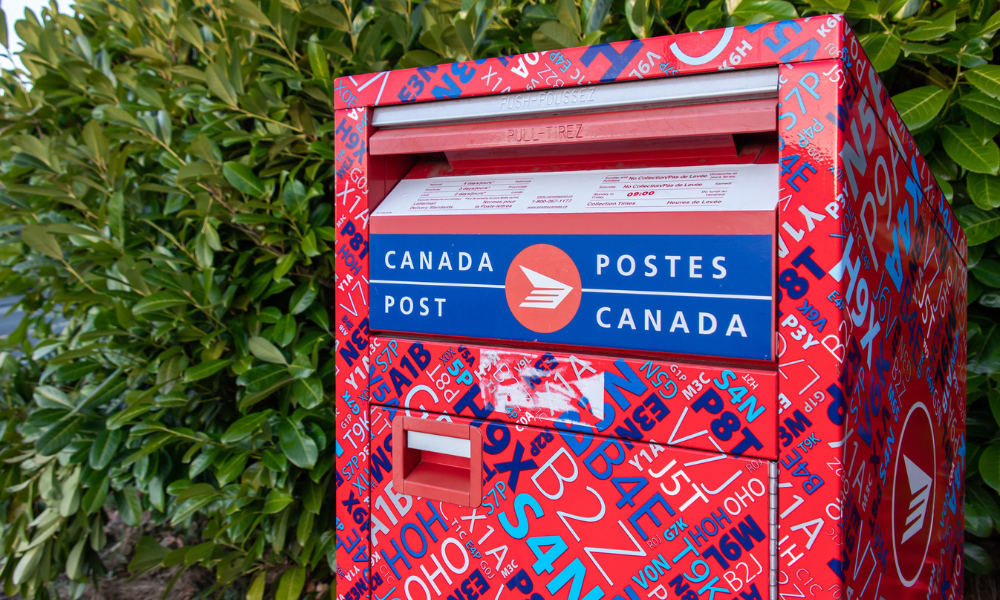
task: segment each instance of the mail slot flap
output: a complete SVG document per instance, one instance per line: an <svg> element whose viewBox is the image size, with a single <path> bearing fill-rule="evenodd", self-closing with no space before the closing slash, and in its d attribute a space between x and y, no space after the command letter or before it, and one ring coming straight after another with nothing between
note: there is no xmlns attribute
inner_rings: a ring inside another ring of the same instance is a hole
<svg viewBox="0 0 1000 600"><path fill-rule="evenodd" d="M748 70L734 70L677 77L658 78L507 94L498 94L432 102L405 103L401 105L377 107L373 109L372 124L377 128L423 126L430 124L494 120L515 117L551 115L618 110L638 110L646 108L773 98L778 96L778 68L761 68ZM415 84L423 86L418 77L414 76Z"/></svg>
<svg viewBox="0 0 1000 600"><path fill-rule="evenodd" d="M778 174L776 165L728 165L712 167L559 172L403 180L371 217L371 327L383 331L635 350L645 352L770 361L774 355L773 295Z"/></svg>
<svg viewBox="0 0 1000 600"><path fill-rule="evenodd" d="M663 140L662 147L684 146L676 140L681 138L775 131L777 99L766 99L604 113L589 113L495 121L380 130L370 138L371 155L441 152L464 150L503 150L503 155L528 148L544 148L548 152L567 146L589 145L593 152L610 152L608 144Z"/></svg>
<svg viewBox="0 0 1000 600"><path fill-rule="evenodd" d="M370 361L374 368L371 384L373 404L402 406L415 416L425 411L555 429L572 438L587 434L624 439L625 443L646 442L774 460L778 457L778 382L775 370L733 365L724 366L629 358L612 358L600 355L519 349L379 336L370 343ZM418 368L416 377L404 364Z"/></svg>

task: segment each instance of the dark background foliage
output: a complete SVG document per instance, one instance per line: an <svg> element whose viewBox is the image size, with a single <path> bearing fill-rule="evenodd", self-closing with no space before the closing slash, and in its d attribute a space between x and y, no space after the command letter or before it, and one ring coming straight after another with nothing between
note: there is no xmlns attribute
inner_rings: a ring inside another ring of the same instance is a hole
<svg viewBox="0 0 1000 600"><path fill-rule="evenodd" d="M996 311L1000 304L1000 154L994 139L1000 129L1000 67L991 65L1000 21L994 0L560 0L546 3L506 0L388 0L317 3L310 0L76 0L73 17L47 8L40 14L13 15L24 72L5 71L0 78L0 296L15 298L26 318L0 345L0 577L4 594L51 599L57 577L70 582L64 593L78 598L90 582L105 577L106 524L114 518L152 533L138 542L129 566L135 574L158 567L208 567L216 577L209 593L229 597L295 599L333 594L335 424L330 306L333 298L333 78L344 75L837 12L843 12L858 33L959 215L970 239L967 568L976 574L993 571L1000 525L1000 333Z"/></svg>

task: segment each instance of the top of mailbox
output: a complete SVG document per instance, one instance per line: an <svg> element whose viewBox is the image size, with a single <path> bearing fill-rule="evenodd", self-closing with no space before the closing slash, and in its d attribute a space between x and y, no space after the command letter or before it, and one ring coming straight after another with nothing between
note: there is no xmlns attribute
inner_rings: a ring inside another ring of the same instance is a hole
<svg viewBox="0 0 1000 600"><path fill-rule="evenodd" d="M881 79L842 15L828 15L691 33L494 58L337 78L333 92L335 109L342 110L353 121L371 123L371 107L450 100L491 95L521 95L525 92L715 72L733 69L741 70L837 59L851 76L841 80L846 102L852 103L863 97L874 107L881 122L892 134L893 143L904 157L912 157L915 164L914 172L939 218L963 257L967 256L968 242L915 143L881 83ZM837 99L830 97L831 110L834 115Z"/></svg>

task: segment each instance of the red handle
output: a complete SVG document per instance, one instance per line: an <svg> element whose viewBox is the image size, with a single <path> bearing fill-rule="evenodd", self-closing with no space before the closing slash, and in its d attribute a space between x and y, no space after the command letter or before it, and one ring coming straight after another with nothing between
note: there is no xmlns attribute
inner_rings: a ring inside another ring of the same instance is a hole
<svg viewBox="0 0 1000 600"><path fill-rule="evenodd" d="M479 508L482 503L482 437L479 429L466 424L407 417L400 414L393 419L393 479L395 488L405 494L446 502L470 508Z"/></svg>

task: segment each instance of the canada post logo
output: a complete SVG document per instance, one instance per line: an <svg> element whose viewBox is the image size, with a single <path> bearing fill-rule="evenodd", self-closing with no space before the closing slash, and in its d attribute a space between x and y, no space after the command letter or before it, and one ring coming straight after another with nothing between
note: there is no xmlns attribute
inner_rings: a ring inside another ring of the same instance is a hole
<svg viewBox="0 0 1000 600"><path fill-rule="evenodd" d="M560 330L572 321L580 306L582 291L580 274L574 262L563 250L549 244L536 244L524 249L512 261L506 274L505 289L507 303L516 320L527 328L538 333L550 333Z"/></svg>
<svg viewBox="0 0 1000 600"><path fill-rule="evenodd" d="M629 349L658 352L766 360L772 359L774 306L773 301L773 237L765 235L466 234L380 233L371 236L370 289L370 326L379 331Z"/></svg>
<svg viewBox="0 0 1000 600"><path fill-rule="evenodd" d="M899 448L895 464L892 497L892 529L895 564L901 583L906 587L911 587L916 583L923 569L933 532L936 485L936 443L930 415L926 407L921 401L912 406L906 418L900 437Z"/></svg>

